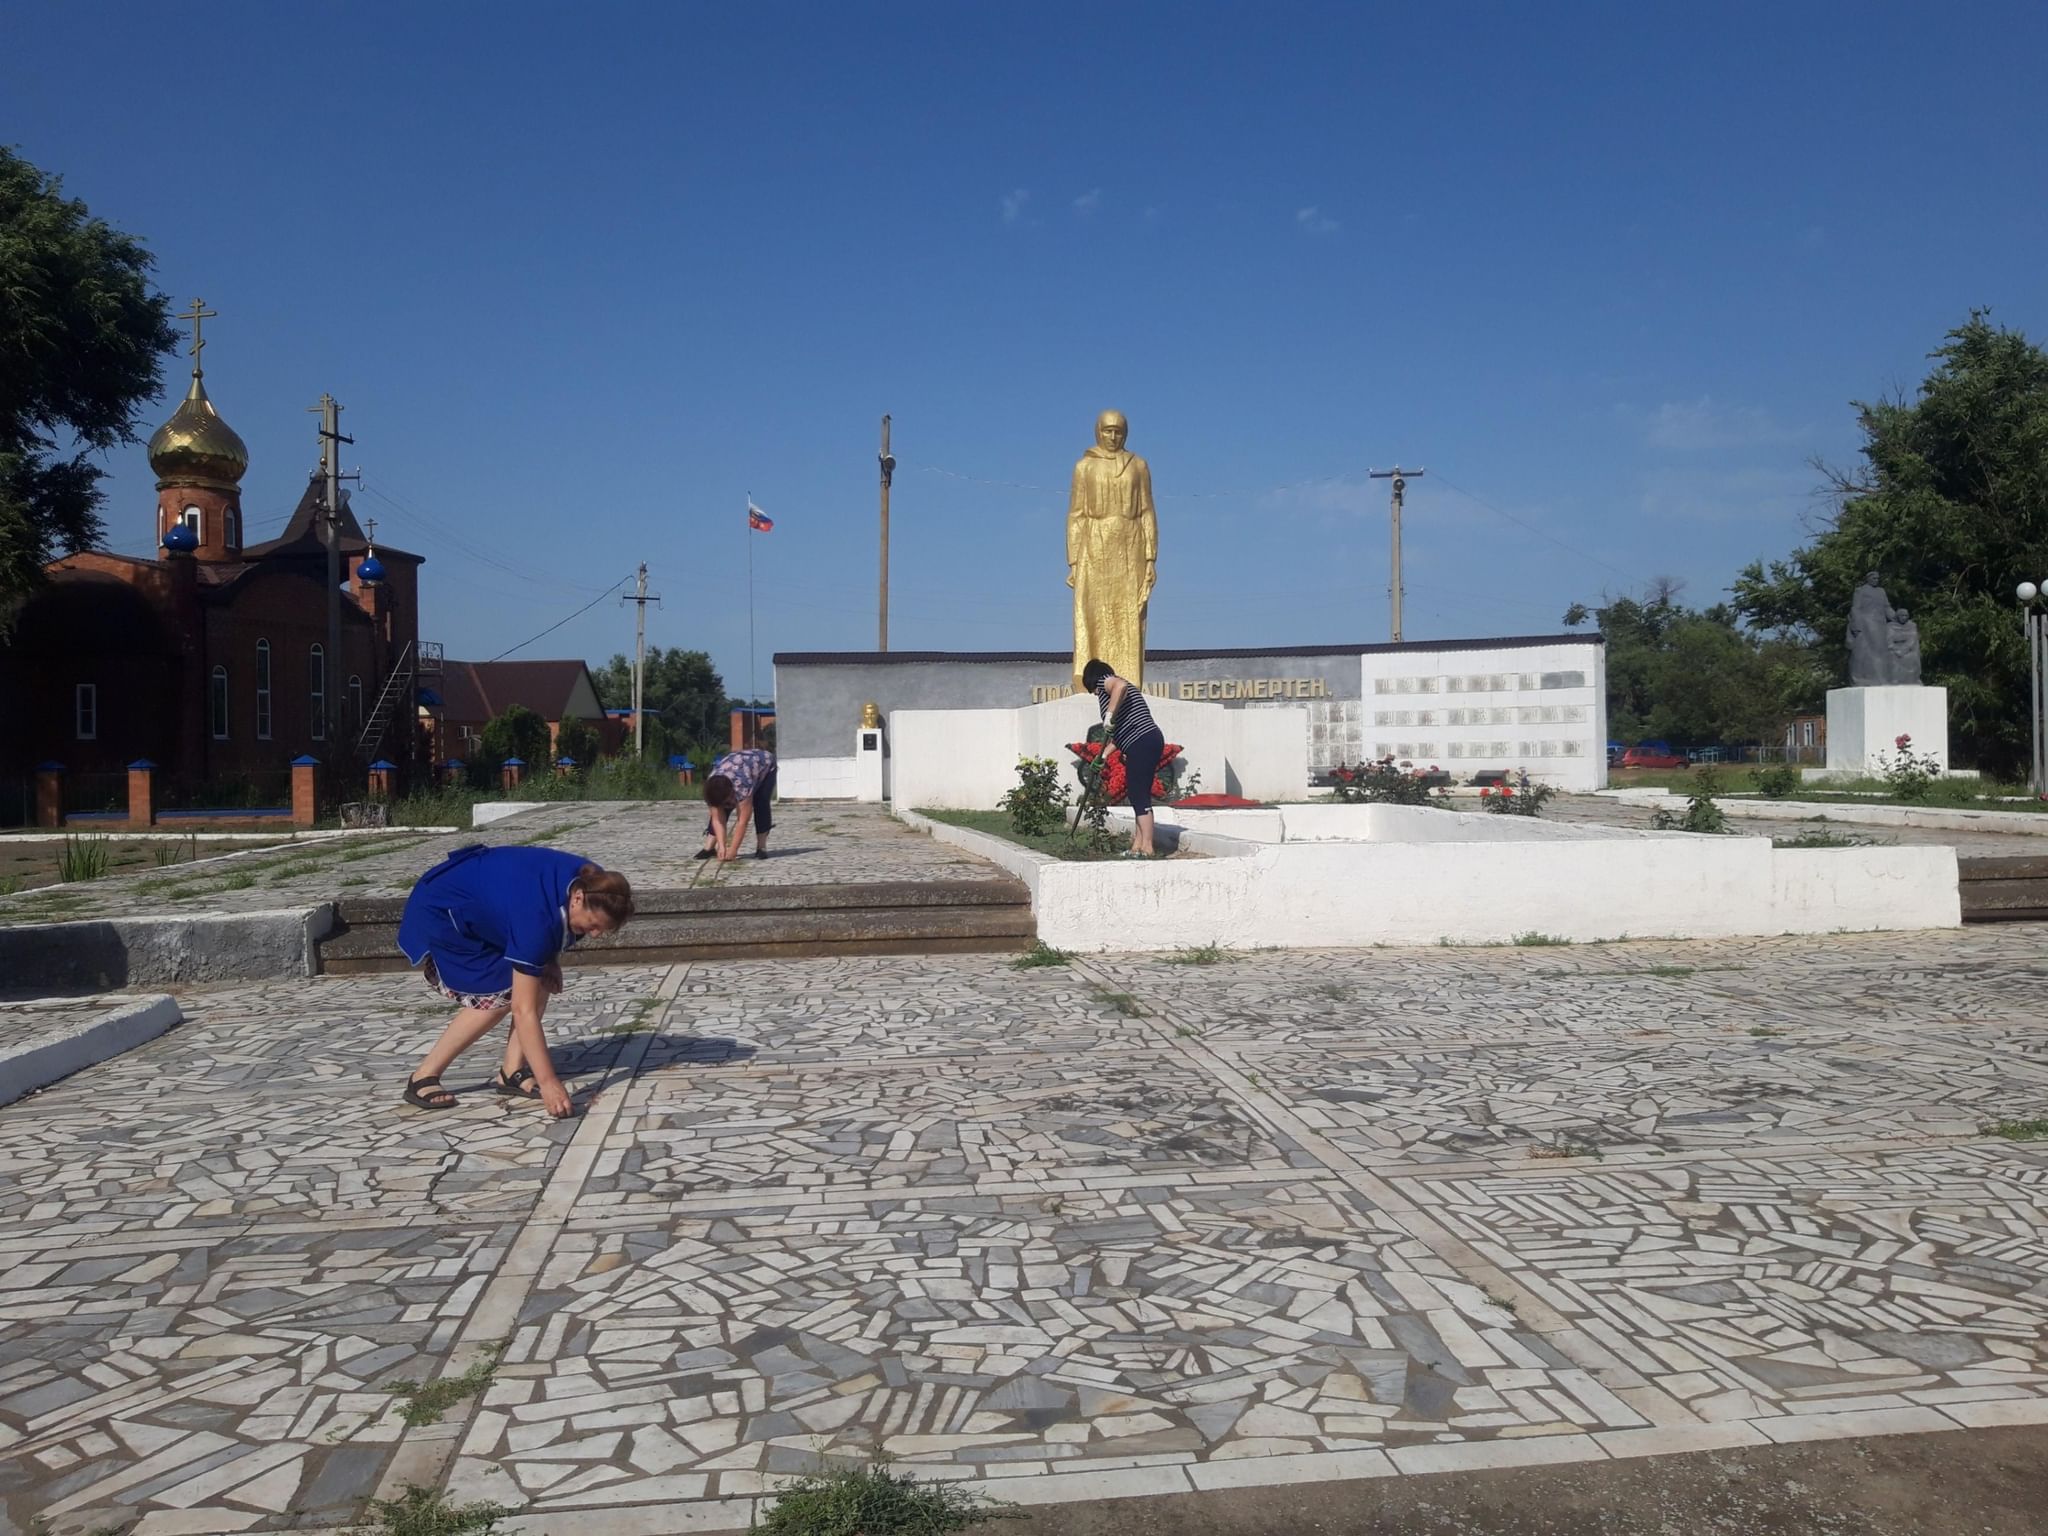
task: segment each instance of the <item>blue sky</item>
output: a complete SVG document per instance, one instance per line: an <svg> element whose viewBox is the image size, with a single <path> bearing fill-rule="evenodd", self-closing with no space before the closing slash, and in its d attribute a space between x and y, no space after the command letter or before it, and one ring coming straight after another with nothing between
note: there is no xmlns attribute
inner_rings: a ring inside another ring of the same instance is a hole
<svg viewBox="0 0 2048 1536"><path fill-rule="evenodd" d="M252 539L280 525L315 458L311 402L334 392L383 538L427 556L422 633L485 659L600 600L520 655L604 657L631 644L631 611L598 596L646 559L665 606L650 613L651 642L709 648L736 693L748 680L746 493L778 520L754 545L760 689L773 651L874 644L877 418L895 415L892 641L896 648L1060 648L1071 642L1062 539L1066 478L1102 407L1125 410L1160 497L1162 560L1150 635L1160 647L1375 641L1387 633L1386 488L1367 469L1424 464L1404 517L1408 638L1552 631L1567 604L1675 574L1705 603L1751 558L1784 554L1816 510L1809 458L1854 453L1853 400L1913 387L1931 347L1973 307L2048 338L2048 132L2037 106L2048 9L2037 5L1470 6L456 5L214 5L174 26L159 8L15 2L0 66L0 133L103 216L149 240L167 293L209 302L208 386L253 453L243 496ZM139 446L110 455L110 544L147 547L154 490Z"/></svg>

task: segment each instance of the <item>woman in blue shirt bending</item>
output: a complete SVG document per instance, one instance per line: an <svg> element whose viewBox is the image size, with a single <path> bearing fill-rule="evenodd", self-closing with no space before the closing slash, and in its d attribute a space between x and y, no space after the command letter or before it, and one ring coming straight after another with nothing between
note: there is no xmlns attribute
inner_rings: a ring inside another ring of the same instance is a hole
<svg viewBox="0 0 2048 1536"><path fill-rule="evenodd" d="M408 1081L403 1101L423 1110L453 1109L457 1099L439 1081L458 1056L509 1014L514 1026L494 1088L501 1095L539 1100L558 1119L571 1113L571 1099L551 1064L541 1022L547 999L563 990L560 954L583 937L616 931L633 915L630 882L577 855L535 847L489 847L479 844L459 849L420 878L407 902L398 934L400 948L435 990L461 1008Z"/></svg>

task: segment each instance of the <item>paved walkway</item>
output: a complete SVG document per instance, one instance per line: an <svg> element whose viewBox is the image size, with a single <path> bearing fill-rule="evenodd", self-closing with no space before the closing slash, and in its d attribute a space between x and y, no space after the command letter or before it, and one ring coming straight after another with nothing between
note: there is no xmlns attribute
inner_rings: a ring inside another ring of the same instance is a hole
<svg viewBox="0 0 2048 1536"><path fill-rule="evenodd" d="M400 1109L396 1086L443 1016L413 976L280 983L187 994L180 1030L0 1112L0 1533L46 1515L58 1536L141 1517L135 1536L339 1523L370 1493L416 1482L531 1509L530 1530L744 1529L756 1494L819 1456L884 1450L924 1474L983 1478L1006 1497L1037 1502L1584 1460L1880 1433L2048 1422L2048 1148L1980 1136L1981 1123L2048 1114L2042 931L2031 926L1923 936L1235 955L1205 967L1134 957L1018 971L999 956L852 960L579 972L551 1023L584 1113L559 1124L478 1091L491 1062L451 1075L463 1107L435 1117ZM436 1424L404 1426L389 1387L495 1364L495 1379Z"/></svg>
<svg viewBox="0 0 2048 1536"><path fill-rule="evenodd" d="M552 802L478 830L339 839L35 891L0 899L0 922L67 921L85 918L271 910L357 897L404 896L423 871L462 843L543 844L583 854L649 888L674 889L711 881L786 884L984 878L995 874L992 865L902 826L877 805L778 805L770 860L743 859L717 870L696 861L705 813L697 802Z"/></svg>

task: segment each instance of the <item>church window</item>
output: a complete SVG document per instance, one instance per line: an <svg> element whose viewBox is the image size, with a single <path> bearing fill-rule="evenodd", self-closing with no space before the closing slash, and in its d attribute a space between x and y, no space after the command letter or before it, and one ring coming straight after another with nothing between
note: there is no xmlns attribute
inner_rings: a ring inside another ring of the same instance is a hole
<svg viewBox="0 0 2048 1536"><path fill-rule="evenodd" d="M97 718L96 684L77 684L75 691L75 733L78 740L96 740Z"/></svg>
<svg viewBox="0 0 2048 1536"><path fill-rule="evenodd" d="M225 511L226 546L231 549L239 549L241 542L240 516L237 510L230 508Z"/></svg>
<svg viewBox="0 0 2048 1536"><path fill-rule="evenodd" d="M326 731L325 713L326 705L326 659L322 645L314 644L309 652L309 679L311 734L312 740L324 740Z"/></svg>
<svg viewBox="0 0 2048 1536"><path fill-rule="evenodd" d="M258 740L269 740L272 736L272 680L271 676L272 656L270 644L266 639L259 639L256 644L255 678L256 682L256 728Z"/></svg>
<svg viewBox="0 0 2048 1536"><path fill-rule="evenodd" d="M212 670L210 692L210 712L212 737L217 740L226 740L229 734L228 722L229 713L228 673L224 665L216 665Z"/></svg>
<svg viewBox="0 0 2048 1536"><path fill-rule="evenodd" d="M359 729L364 725L363 708L363 683L360 676L351 674L347 684L347 700L350 713L349 718L353 728Z"/></svg>
<svg viewBox="0 0 2048 1536"><path fill-rule="evenodd" d="M198 506L187 506L183 511L181 520L192 532L196 538L203 542L202 512Z"/></svg>

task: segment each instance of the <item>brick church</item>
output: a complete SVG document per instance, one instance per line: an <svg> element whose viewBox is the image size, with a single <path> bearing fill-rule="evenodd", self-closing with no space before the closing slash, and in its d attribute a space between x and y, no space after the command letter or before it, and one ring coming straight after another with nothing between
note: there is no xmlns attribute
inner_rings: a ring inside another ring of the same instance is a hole
<svg viewBox="0 0 2048 1536"><path fill-rule="evenodd" d="M419 556L372 545L344 500L338 513L340 644L331 651L324 481L316 473L277 539L246 545L240 484L249 466L247 448L209 399L200 362L204 344L195 322L192 379L184 400L148 441L149 461L156 475L155 552L149 559L91 550L52 564L48 582L25 602L0 657L0 772L21 773L53 760L71 775L109 775L140 759L153 760L166 787L190 795L218 786L279 784L291 760L305 753L352 779L369 760L424 761L419 696L438 679L438 646L423 658L418 633Z"/></svg>

